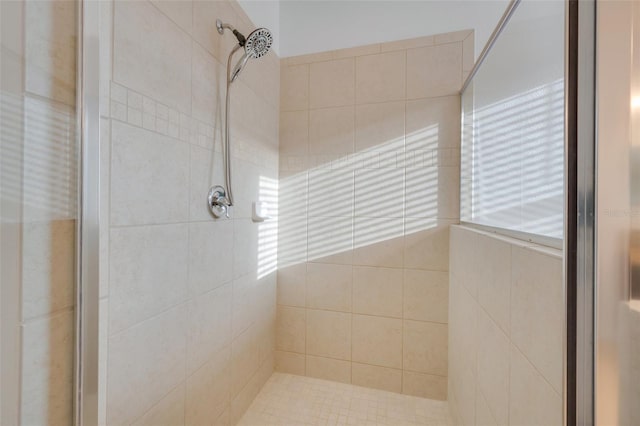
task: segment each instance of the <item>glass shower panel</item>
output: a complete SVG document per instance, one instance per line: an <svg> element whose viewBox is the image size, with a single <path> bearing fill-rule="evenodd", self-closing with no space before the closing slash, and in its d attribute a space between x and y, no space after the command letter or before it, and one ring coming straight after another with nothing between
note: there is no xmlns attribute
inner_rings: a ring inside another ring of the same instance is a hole
<svg viewBox="0 0 640 426"><path fill-rule="evenodd" d="M596 209L597 215L595 335L596 350L595 359L595 424L599 426L610 425L640 425L640 309L640 5L636 2L603 2L598 4L597 36L597 108Z"/></svg>
<svg viewBox="0 0 640 426"><path fill-rule="evenodd" d="M522 0L462 94L461 219L466 222L559 239L563 236L564 98L564 2Z"/></svg>
<svg viewBox="0 0 640 426"><path fill-rule="evenodd" d="M65 425L73 423L73 402L75 299L78 156L76 98L77 3L68 1L1 2L0 113L0 341L2 372L0 424L15 425Z"/></svg>

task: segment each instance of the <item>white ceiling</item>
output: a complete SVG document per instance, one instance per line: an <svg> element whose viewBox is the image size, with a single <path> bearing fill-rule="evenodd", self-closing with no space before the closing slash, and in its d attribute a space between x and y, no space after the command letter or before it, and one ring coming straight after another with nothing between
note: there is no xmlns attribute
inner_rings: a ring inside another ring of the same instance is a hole
<svg viewBox="0 0 640 426"><path fill-rule="evenodd" d="M279 0L239 0L240 4L256 25L269 28L274 35L275 41L274 50L282 57L286 57L343 48L397 40L466 29L474 29L476 37L476 56L481 50L508 4L508 0Z"/></svg>

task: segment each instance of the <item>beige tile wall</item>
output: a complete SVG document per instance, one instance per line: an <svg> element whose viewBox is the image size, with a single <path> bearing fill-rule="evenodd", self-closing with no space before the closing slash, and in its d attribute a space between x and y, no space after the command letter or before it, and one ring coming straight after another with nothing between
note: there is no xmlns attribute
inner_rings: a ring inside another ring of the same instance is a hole
<svg viewBox="0 0 640 426"><path fill-rule="evenodd" d="M448 401L457 425L562 425L563 329L564 319L562 257L561 251L507 238L461 226L453 226L451 230L450 251L451 255L449 313L449 384Z"/></svg>
<svg viewBox="0 0 640 426"><path fill-rule="evenodd" d="M473 56L473 37L470 30L455 33L283 59L281 66L279 224L276 366L277 370L438 399L447 399L447 335L449 226L458 221L460 117L459 89Z"/></svg>
<svg viewBox="0 0 640 426"><path fill-rule="evenodd" d="M231 127L235 203L232 219L214 220L207 210L206 196L210 186L223 183L221 140L223 132L226 60L235 39L230 33L220 37L214 23L219 18L245 33L254 27L240 7L233 1L143 1L101 2L101 67L103 219L101 257L101 341L100 410L101 424L172 425L235 424L274 369L276 273L275 220L259 224L251 221L251 201L277 202L274 195L278 176L279 58L273 54L250 62L232 88Z"/></svg>

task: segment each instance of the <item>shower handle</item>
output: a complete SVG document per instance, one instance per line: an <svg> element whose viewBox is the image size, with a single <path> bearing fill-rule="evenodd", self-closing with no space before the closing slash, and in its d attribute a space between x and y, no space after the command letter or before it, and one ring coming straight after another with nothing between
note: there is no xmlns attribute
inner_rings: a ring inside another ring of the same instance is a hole
<svg viewBox="0 0 640 426"><path fill-rule="evenodd" d="M221 186L217 185L210 188L207 199L208 199L208 203L209 209L212 214L216 219L220 218L224 216L229 219L231 213L229 212L231 204L229 200L226 195L225 189Z"/></svg>

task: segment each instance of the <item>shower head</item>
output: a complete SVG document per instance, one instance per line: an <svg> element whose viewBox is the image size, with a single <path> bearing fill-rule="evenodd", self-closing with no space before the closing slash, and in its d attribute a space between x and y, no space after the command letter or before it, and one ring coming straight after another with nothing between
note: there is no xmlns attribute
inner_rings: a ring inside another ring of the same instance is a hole
<svg viewBox="0 0 640 426"><path fill-rule="evenodd" d="M273 42L273 38L269 30L265 28L258 28L251 33L248 37L244 46L246 54L247 54L252 58L260 58L268 53L270 49Z"/></svg>
<svg viewBox="0 0 640 426"><path fill-rule="evenodd" d="M229 60L240 47L244 47L245 52L243 56L238 62L229 76L229 82L234 82L250 58L260 58L267 54L270 49L273 42L273 38L269 30L265 28L259 28L250 33L248 37L246 37L232 26L223 22L218 19L216 25L217 30L220 34L224 34L224 29L229 29L235 36L238 41L238 45L232 51L230 55Z"/></svg>
<svg viewBox="0 0 640 426"><path fill-rule="evenodd" d="M230 80L232 83L236 79L250 58L253 59L260 58L266 55L270 49L273 42L273 38L269 30L265 28L259 28L250 33L249 36L245 39L244 43L240 42L240 45L244 47L245 52L241 59L238 62L231 73Z"/></svg>

